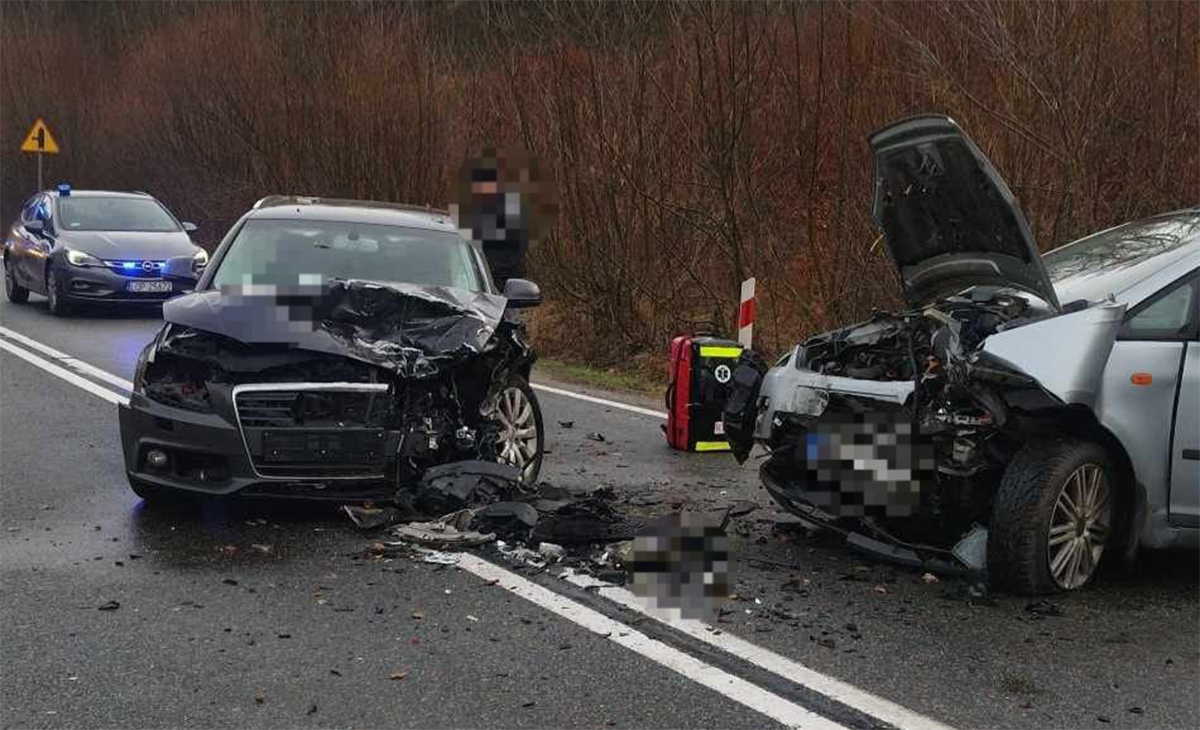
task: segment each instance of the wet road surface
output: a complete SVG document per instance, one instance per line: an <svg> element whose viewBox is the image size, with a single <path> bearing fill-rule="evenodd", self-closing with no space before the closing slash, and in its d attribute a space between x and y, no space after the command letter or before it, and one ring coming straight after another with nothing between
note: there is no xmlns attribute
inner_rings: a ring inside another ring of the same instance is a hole
<svg viewBox="0 0 1200 730"><path fill-rule="evenodd" d="M114 406L6 351L0 351L0 490L2 710L7 725L25 727L363 727L389 725L428 727L764 727L774 721L735 700L459 568L371 558L368 540L328 506L222 503L175 510L146 509L125 485ZM947 725L963 727L1193 727L1200 724L1196 701L1200 607L1197 558L1191 554L1148 554L1131 574L1109 573L1091 590L1039 604L1012 595L970 603L955 579L926 582L919 573L881 565L804 531L774 509L756 482L753 462L740 468L727 455L683 455L666 449L657 418L541 392L550 442L544 478L563 486L608 484L646 513L718 508L743 498L762 506L733 523L737 599L715 627ZM65 320L52 318L37 295L27 306L0 303L0 325L127 380L141 348L160 324L156 314L136 310ZM748 665L726 668L802 705L812 699ZM671 642L670 631L626 611L630 627ZM853 727L862 717L823 709L835 721ZM607 443L586 438L599 431Z"/></svg>

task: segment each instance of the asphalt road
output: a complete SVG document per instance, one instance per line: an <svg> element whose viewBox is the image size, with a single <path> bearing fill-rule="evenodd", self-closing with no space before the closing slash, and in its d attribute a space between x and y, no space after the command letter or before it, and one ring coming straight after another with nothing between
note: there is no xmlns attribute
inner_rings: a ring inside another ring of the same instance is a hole
<svg viewBox="0 0 1200 730"><path fill-rule="evenodd" d="M10 727L766 727L776 722L724 687L748 680L781 706L794 702L847 727L870 725L851 699L839 705L762 664L723 656L667 627L546 576L526 577L629 627L628 632L703 661L717 682L673 667L662 649L641 653L570 618L461 568L369 558L367 539L327 506L215 504L173 511L147 510L125 485L114 406L10 353L0 350L0 718ZM726 455L685 455L666 449L658 419L542 391L550 449L542 477L560 485L609 485L648 513L720 507L744 498L762 506L733 523L737 600L715 628L944 724L959 727L1199 727L1200 597L1196 554L1148 554L1132 574L1106 574L1087 592L1053 599L1053 615L1031 611L1027 599L1007 596L971 603L952 578L929 584L918 573L880 565L796 528L756 485L754 466L739 467ZM35 295L27 306L0 303L0 325L128 380L139 351L159 325L156 314L133 310L67 320L54 319Z"/></svg>

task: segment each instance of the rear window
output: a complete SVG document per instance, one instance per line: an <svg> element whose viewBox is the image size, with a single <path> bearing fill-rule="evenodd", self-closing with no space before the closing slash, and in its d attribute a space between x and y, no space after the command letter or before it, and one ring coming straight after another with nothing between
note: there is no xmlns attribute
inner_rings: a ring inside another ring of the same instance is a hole
<svg viewBox="0 0 1200 730"><path fill-rule="evenodd" d="M181 229L170 214L155 200L143 198L105 197L66 197L59 200L59 225L62 230L72 231L173 232Z"/></svg>

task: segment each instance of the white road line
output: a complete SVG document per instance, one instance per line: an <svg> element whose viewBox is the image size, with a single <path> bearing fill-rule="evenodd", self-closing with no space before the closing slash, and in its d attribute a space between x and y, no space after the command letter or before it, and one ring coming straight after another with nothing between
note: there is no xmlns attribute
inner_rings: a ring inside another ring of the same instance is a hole
<svg viewBox="0 0 1200 730"><path fill-rule="evenodd" d="M608 407L627 411L664 420L668 417L667 413L639 407L619 402L596 397L558 388L531 382L531 386L535 389L554 394Z"/></svg>
<svg viewBox="0 0 1200 730"><path fill-rule="evenodd" d="M0 339L0 349L11 353L37 367L101 398L111 403L118 404L128 404L128 398L82 377L57 365L52 362L4 340Z"/></svg>
<svg viewBox="0 0 1200 730"><path fill-rule="evenodd" d="M626 589L583 575L568 574L563 576L567 581L581 587L599 586L600 596L661 622L694 638L744 660L758 667L871 716L906 730L950 730L949 726L829 676L726 632L716 633L700 621L680 618L667 618L650 611L643 602Z"/></svg>
<svg viewBox="0 0 1200 730"><path fill-rule="evenodd" d="M808 728L815 730L847 730L843 726L786 699L645 635L626 625L472 554L460 554L458 566L519 596L559 616L682 675L687 678L789 727Z"/></svg>
<svg viewBox="0 0 1200 730"><path fill-rule="evenodd" d="M0 335L7 337L58 360L61 364L100 380L111 384L128 392L132 392L133 384L128 381L74 357L3 326L0 326Z"/></svg>

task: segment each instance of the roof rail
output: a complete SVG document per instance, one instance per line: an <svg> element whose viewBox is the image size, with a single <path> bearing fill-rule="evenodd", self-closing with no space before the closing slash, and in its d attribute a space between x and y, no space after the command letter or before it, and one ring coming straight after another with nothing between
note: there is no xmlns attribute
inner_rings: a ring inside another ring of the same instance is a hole
<svg viewBox="0 0 1200 730"><path fill-rule="evenodd" d="M349 207L378 208L410 212L425 213L435 215L448 216L449 212L443 209L425 206L378 201L331 198L323 198L311 196L281 195L270 195L259 200L253 205L253 209L283 206L322 205Z"/></svg>

